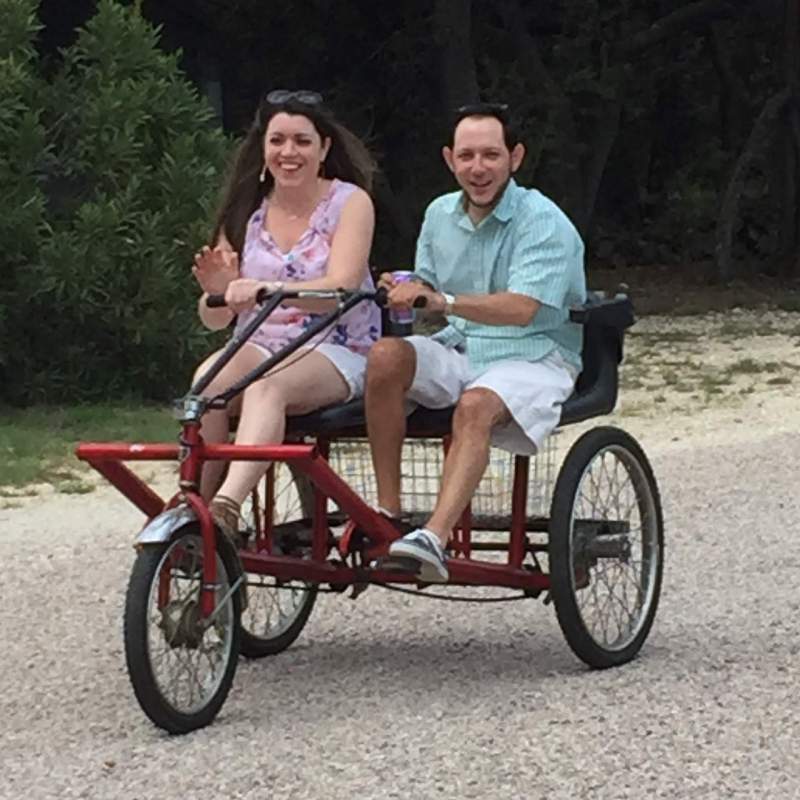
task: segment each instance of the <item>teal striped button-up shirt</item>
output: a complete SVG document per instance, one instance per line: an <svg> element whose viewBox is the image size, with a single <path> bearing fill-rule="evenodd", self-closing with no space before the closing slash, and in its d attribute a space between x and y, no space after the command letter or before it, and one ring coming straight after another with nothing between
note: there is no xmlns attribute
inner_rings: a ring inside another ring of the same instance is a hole
<svg viewBox="0 0 800 800"><path fill-rule="evenodd" d="M417 244L415 274L438 290L454 294L488 294L506 291L530 296L542 304L531 323L525 326L488 325L449 315L447 327L432 337L450 347L465 347L471 365L477 374L494 362L511 359L538 360L556 350L570 363L581 369L582 327L569 321L569 307L584 303L586 294L583 260L584 248L580 236L566 215L551 201L536 190L523 189L512 179L492 213L475 226L464 209L462 191L438 197L428 207Z"/></svg>

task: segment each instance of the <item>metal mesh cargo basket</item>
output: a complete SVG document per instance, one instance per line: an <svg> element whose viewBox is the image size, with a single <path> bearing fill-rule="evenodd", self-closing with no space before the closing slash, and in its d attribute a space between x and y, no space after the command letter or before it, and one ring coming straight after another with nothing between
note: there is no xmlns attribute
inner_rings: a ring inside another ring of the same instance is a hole
<svg viewBox="0 0 800 800"><path fill-rule="evenodd" d="M401 498L404 513L414 518L426 516L432 511L437 498L444 457L442 439L409 439L403 445L401 470L402 478ZM472 514L476 524L482 519L508 519L511 513L514 472L514 455L493 447L490 451L489 464L472 501ZM368 443L364 440L337 440L331 444L329 459L332 467L358 493L369 503L376 503L376 484L371 462ZM527 517L548 517L554 479L558 431L547 439L542 451L530 460L527 507Z"/></svg>

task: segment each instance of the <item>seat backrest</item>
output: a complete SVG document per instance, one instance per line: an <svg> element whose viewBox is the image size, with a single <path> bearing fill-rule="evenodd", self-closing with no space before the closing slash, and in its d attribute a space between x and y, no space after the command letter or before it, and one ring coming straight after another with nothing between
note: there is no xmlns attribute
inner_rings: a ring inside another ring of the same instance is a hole
<svg viewBox="0 0 800 800"><path fill-rule="evenodd" d="M609 296L601 292L590 292L584 305L570 311L570 320L584 325L582 358L583 368L576 384L576 390L563 407L561 424L568 424L608 413L613 410L616 403L618 387L618 364L622 361L623 351L624 331L634 323L633 305L626 295Z"/></svg>

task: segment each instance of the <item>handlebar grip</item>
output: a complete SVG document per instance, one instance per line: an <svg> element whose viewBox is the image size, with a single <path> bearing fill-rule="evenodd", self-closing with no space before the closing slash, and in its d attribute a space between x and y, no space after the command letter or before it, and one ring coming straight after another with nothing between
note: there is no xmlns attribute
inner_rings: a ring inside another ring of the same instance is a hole
<svg viewBox="0 0 800 800"><path fill-rule="evenodd" d="M378 307L382 308L386 306L388 298L388 291L383 287L379 287L376 291L373 300Z"/></svg>
<svg viewBox="0 0 800 800"><path fill-rule="evenodd" d="M211 294L206 297L206 306L210 308L217 308L226 307L225 294Z"/></svg>

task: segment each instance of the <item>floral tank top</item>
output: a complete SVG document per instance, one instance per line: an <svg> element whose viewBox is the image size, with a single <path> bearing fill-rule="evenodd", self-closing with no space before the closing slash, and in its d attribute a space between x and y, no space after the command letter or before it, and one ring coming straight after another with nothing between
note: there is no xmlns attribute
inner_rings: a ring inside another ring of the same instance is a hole
<svg viewBox="0 0 800 800"><path fill-rule="evenodd" d="M278 247L271 235L263 226L268 204L266 200L252 215L248 222L240 271L241 277L266 281L284 281L289 287L292 282L316 280L325 275L333 237L345 202L356 188L354 184L334 179L326 195L314 210L309 220L309 226L289 252L284 252ZM380 336L380 310L373 302L363 301L345 314L332 326L310 340L309 346L321 341L341 345L364 355ZM323 315L288 306L278 306L249 340L272 353L296 338ZM238 316L235 332L239 333L257 313L255 308ZM372 279L368 271L359 289L366 291L375 290Z"/></svg>

